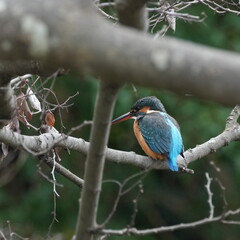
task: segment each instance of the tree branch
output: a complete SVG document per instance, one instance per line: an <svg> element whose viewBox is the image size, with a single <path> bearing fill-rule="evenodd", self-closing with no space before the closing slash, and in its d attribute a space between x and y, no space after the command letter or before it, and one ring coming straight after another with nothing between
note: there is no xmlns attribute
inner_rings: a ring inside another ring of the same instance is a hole
<svg viewBox="0 0 240 240"><path fill-rule="evenodd" d="M85 183L83 188L80 205L80 209L77 223L75 237L76 240L87 240L92 239L93 235L89 230L96 226L96 215L98 207L98 202L101 190L102 178L105 160L106 150L110 129L113 109L119 87L116 85L109 84L101 81L100 83L99 92L94 113L93 125L92 127L90 139L90 145L86 161L86 166L84 175L84 179Z"/></svg>
<svg viewBox="0 0 240 240"><path fill-rule="evenodd" d="M186 159L187 164L210 154L211 153L215 152L220 148L227 146L230 142L235 141L239 141L240 139L240 127L237 121L239 117L240 113L240 105L237 105L232 111L227 119L226 123L226 127L224 131L222 133L206 142L200 145L197 145L194 149L190 149L184 153L184 155Z"/></svg>
<svg viewBox="0 0 240 240"><path fill-rule="evenodd" d="M143 230L139 230L135 228L133 228L127 229L127 228L120 230L104 229L100 231L99 232L104 235L116 235L120 236L127 235L133 235L142 236L152 234L158 234L158 233L174 231L181 229L192 228L203 225L216 222L220 222L224 223L224 219L230 216L236 215L240 214L240 209L235 209L237 210L231 210L227 211L223 216L222 214L216 217L210 218L206 218L196 221L189 223L182 223L170 226L165 226L149 229Z"/></svg>
<svg viewBox="0 0 240 240"><path fill-rule="evenodd" d="M205 175L207 179L207 184L205 186L208 194L208 198L209 212L209 217L211 220L214 216L214 212L215 206L213 204L213 194L210 188L212 180L212 177L211 179L209 175L206 171Z"/></svg>
<svg viewBox="0 0 240 240"><path fill-rule="evenodd" d="M184 41L166 37L156 42L151 36L122 26L115 27L104 19L100 18L94 11L82 11L77 0L66 1L60 0L54 0L50 2L46 0L25 4L25 0L1 0L6 7L0 17L1 32L0 39L9 48L0 48L0 61L20 59L35 59L39 60L44 71L55 69L61 66L69 67L73 73L85 72L99 76L105 81L128 82L161 89L167 89L182 94L191 94L204 99L213 100L220 103L234 105L240 100L238 90L240 86L239 75L240 56L228 51L218 50ZM123 49L132 49L127 52ZM63 26L66 31L61 31Z"/></svg>
<svg viewBox="0 0 240 240"><path fill-rule="evenodd" d="M40 159L51 168L53 168L54 165L55 167L56 172L57 172L78 186L78 187L82 188L84 183L83 179L80 178L64 167L60 164L56 162L54 163L51 157L44 156L40 158Z"/></svg>
<svg viewBox="0 0 240 240"><path fill-rule="evenodd" d="M28 136L17 133L5 128L0 131L0 140L6 144L11 146L26 150L28 149L35 153L37 156L39 152L43 155L45 153L55 146L58 146L70 149L71 150L79 151L87 156L89 149L89 143L82 139L64 135L62 134L55 134L51 133L42 134L38 136ZM177 160L179 167L187 167L189 163L198 160L223 147L227 146L231 142L240 140L240 128L237 120L239 116L240 112L240 105L237 105L232 111L227 120L227 127L222 133L206 142L184 152L185 160L180 155ZM133 152L129 152L116 150L108 148L106 151L106 159L113 162L117 163L130 164L137 167L147 169L147 168L160 169L168 169L167 161L157 161L153 160L148 157L139 155Z"/></svg>
<svg viewBox="0 0 240 240"><path fill-rule="evenodd" d="M98 229L100 228L93 229L93 232L97 232L102 234L103 235L117 235L121 236L126 235L133 235L142 236L152 234L158 234L158 233L174 231L181 229L194 228L203 225L215 222L220 222L226 224L239 224L239 221L229 221L225 219L230 216L234 216L240 214L240 208L233 210L224 211L223 213L216 217L214 217L214 206L212 200L212 196L213 194L210 189L212 179L210 178L208 173L206 173L207 184L205 186L207 190L208 198L208 204L210 209L209 216L209 217L196 221L188 223L182 223L170 226L164 226L150 229L140 230L139 230L135 228L127 228L118 230L106 229Z"/></svg>

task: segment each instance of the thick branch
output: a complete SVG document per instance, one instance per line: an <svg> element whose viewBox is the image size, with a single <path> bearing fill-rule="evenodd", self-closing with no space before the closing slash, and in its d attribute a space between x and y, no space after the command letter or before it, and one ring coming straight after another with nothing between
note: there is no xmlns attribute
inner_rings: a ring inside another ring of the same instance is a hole
<svg viewBox="0 0 240 240"><path fill-rule="evenodd" d="M2 3L7 7L1 12L0 21L1 29L0 42L4 47L0 48L0 60L33 59L39 59L44 70L55 68L60 66L69 67L71 71L77 73L84 71L112 81L123 82L131 82L150 87L156 87L160 89L167 89L182 94L191 94L202 98L216 101L220 103L235 105L239 100L238 90L240 86L239 75L240 55L229 52L202 46L184 41L166 37L158 41L149 36L122 26L116 27L99 17L93 12L80 10L78 1L46 0L31 2L25 5L25 0L3 0Z"/></svg>
<svg viewBox="0 0 240 240"><path fill-rule="evenodd" d="M100 82L99 93L94 113L93 125L90 138L90 146L86 161L86 167L84 175L84 179L85 183L83 187L82 195L81 199L80 206L79 216L76 228L76 233L75 240L88 240L92 239L93 235L89 230L96 226L96 215L98 207L98 202L100 194L101 188L102 178L105 160L106 150L110 129L110 127L113 109L117 95L118 87L104 82Z"/></svg>

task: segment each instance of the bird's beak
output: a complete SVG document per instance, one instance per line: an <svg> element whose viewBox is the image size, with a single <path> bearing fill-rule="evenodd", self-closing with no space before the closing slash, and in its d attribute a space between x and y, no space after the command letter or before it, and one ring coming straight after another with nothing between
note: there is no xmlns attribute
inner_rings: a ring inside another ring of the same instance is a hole
<svg viewBox="0 0 240 240"><path fill-rule="evenodd" d="M129 119L133 117L131 116L133 116L131 112L127 112L129 113L126 113L120 116L112 121L112 124L118 123Z"/></svg>

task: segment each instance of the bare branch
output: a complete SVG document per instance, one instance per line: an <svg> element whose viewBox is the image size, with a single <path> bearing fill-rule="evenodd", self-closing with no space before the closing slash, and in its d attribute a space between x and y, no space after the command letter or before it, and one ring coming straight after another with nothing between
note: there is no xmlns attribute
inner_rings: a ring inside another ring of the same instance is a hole
<svg viewBox="0 0 240 240"><path fill-rule="evenodd" d="M240 105L237 105L232 111L226 121L226 126L224 132L219 135L202 144L197 146L193 149L190 149L183 154L185 155L187 164L211 153L216 151L220 148L226 146L232 141L239 141L240 139L240 127L237 121L239 117L240 113Z"/></svg>
<svg viewBox="0 0 240 240"><path fill-rule="evenodd" d="M225 224L239 225L240 225L240 221L234 221L222 220L221 222Z"/></svg>
<svg viewBox="0 0 240 240"><path fill-rule="evenodd" d="M143 192L143 184L140 182L139 181L138 188L139 186L139 191L136 197L135 198L134 200L133 198L133 213L132 213L130 222L127 227L129 228L133 228L131 227L135 226L135 222L138 211L138 200L141 194L143 194L144 190Z"/></svg>
<svg viewBox="0 0 240 240"><path fill-rule="evenodd" d="M91 13L82 10L76 6L76 1L52 0L50 4L48 0L38 1L33 4L25 4L24 0L3 0L6 5L7 11L2 14L0 18L1 32L0 41L8 40L12 47L7 54L0 48L1 61L8 59L13 56L17 58L32 58L39 59L45 71L61 66L70 67L72 73L90 73L101 77L103 81L130 82L150 87L156 87L160 89L167 89L182 94L190 93L195 96L202 98L216 101L226 104L235 105L239 100L238 88L240 84L238 80L239 72L240 58L238 54L202 46L184 41L166 37L157 42L151 37L136 31L132 31L128 28L119 26L117 28L91 11ZM26 33L24 29L18 27L18 23L24 23L29 17L47 28L46 45L44 49L39 49L40 45L30 41L36 38L36 32ZM72 18L68 18L69 14L62 14L62 11L71 12ZM10 22L12 31L9 32L6 22ZM110 32L114 37L109 38L106 34ZM21 39L30 39L23 44ZM63 34L62 25L67 26ZM51 39L58 39L53 45ZM64 6L56 9L55 5ZM123 51L123 49L131 49L131 51ZM10 34L14 33L14 37Z"/></svg>
<svg viewBox="0 0 240 240"><path fill-rule="evenodd" d="M139 230L133 227L129 228L119 229L121 230L103 229L96 228L93 231L100 233L104 235L117 235L121 236L126 235L131 235L142 236L152 234L156 234L164 232L173 231L175 231L181 229L194 228L198 226L215 222L219 222L227 224L236 224L236 225L240 224L240 221L234 221L226 220L227 217L238 215L240 214L240 208L239 208L235 210L229 210L223 213L216 217L214 217L214 206L212 200L213 193L211 192L210 188L212 180L212 178L210 178L208 173L206 173L207 183L205 186L207 190L208 198L208 204L210 208L209 216L206 218L196 221L189 223L182 223L170 226L163 226L155 228L142 230Z"/></svg>
<svg viewBox="0 0 240 240"><path fill-rule="evenodd" d="M22 149L26 148L36 155L45 153L55 146L60 146L72 150L79 151L86 155L87 155L89 148L89 143L80 138L76 138L57 133L46 133L39 136L28 136L13 132L9 129L3 128L0 132L0 140L8 145ZM219 135L202 144L198 145L194 148L188 150L184 152L185 160L180 155L177 160L179 167L183 169L188 166L188 164L192 162L202 158L219 149L226 146L233 141L238 141L240 138L240 128L236 120L238 114L234 115L233 119L231 114L227 121L228 128L227 128ZM157 161L153 160L148 157L139 155L132 152L120 151L108 148L106 152L106 159L113 162L126 164L130 164L140 168L149 169L168 169L167 161ZM237 106L232 112L235 113Z"/></svg>
<svg viewBox="0 0 240 240"><path fill-rule="evenodd" d="M145 170L134 174L127 178L121 183L117 181L108 181L106 180L102 182L104 183L109 182L113 182L117 184L119 188L118 191L117 195L114 201L114 203L110 212L106 218L102 223L97 226L98 229L103 229L109 222L112 218L114 214L115 213L121 197L126 194L130 191L137 186L141 184L141 180L146 177L146 175L149 171L150 170ZM127 184L132 180L135 178L139 177L140 176L142 177L139 179L129 187L126 189L124 189ZM133 221L136 211L136 204L138 203L134 203L134 211L132 217L131 222ZM139 192L140 193L142 193L141 188ZM137 196L136 200L138 198Z"/></svg>
<svg viewBox="0 0 240 240"><path fill-rule="evenodd" d="M58 163L57 162L53 163L53 159L50 157L42 156L40 159L46 164L50 167L51 167L52 169L55 164L55 168L56 172L57 172L75 184L79 187L82 188L84 183L84 181L76 175L74 174L69 170L64 167Z"/></svg>
<svg viewBox="0 0 240 240"><path fill-rule="evenodd" d="M7 240L7 239L2 231L0 229L0 236L1 236L3 240Z"/></svg>
<svg viewBox="0 0 240 240"><path fill-rule="evenodd" d="M209 224L209 223L220 222L224 223L223 218L240 214L240 209L235 209L237 210L230 210L226 212L224 216L222 215L212 218L206 218L196 221L189 223L182 223L170 226L164 226L156 228L149 229L143 230L138 230L135 228L117 230L107 229L100 230L101 235L102 234L111 235L116 235L120 236L127 235L132 235L143 236L151 234L156 234L166 232L170 232L175 231L181 229L194 228L198 226Z"/></svg>
<svg viewBox="0 0 240 240"><path fill-rule="evenodd" d="M88 240L92 238L93 234L88 230L96 227L96 214L98 207L98 202L100 194L103 171L105 160L106 148L108 140L110 130L112 113L116 98L118 90L120 86L116 85L108 84L104 82L100 82L99 92L94 113L93 126L91 131L90 142L91 142L88 154L87 156L84 177L85 184L84 184L82 193L81 197L81 201L78 219L76 227L75 239Z"/></svg>
<svg viewBox="0 0 240 240"><path fill-rule="evenodd" d="M53 180L48 177L50 176L48 176L43 172L41 167L41 163L40 162L37 166L38 169L38 173L45 179L52 184L54 184L54 181ZM63 184L62 184L55 182L55 184L59 187L63 187Z"/></svg>
<svg viewBox="0 0 240 240"><path fill-rule="evenodd" d="M54 194L58 197L60 196L57 191L56 188L56 179L55 175L56 163L56 155L53 150L53 156L52 158L53 162L53 166L51 172L52 177L53 181L53 190Z"/></svg>
<svg viewBox="0 0 240 240"><path fill-rule="evenodd" d="M209 217L211 220L214 216L214 210L215 206L213 205L212 196L213 198L213 193L212 193L210 188L212 180L212 177L211 179L209 175L206 171L205 175L207 180L207 184L205 186L207 190L208 196L208 204L210 209L209 213Z"/></svg>
<svg viewBox="0 0 240 240"><path fill-rule="evenodd" d="M220 3L216 2L218 1L210 0L202 0L201 3L207 6L215 12L220 14L227 13L232 13L238 15L240 15L240 11L237 1L236 3L232 3L225 1L220 1ZM233 8L231 8L227 6L231 6Z"/></svg>
<svg viewBox="0 0 240 240"><path fill-rule="evenodd" d="M224 129L228 130L238 127L239 125L237 121L240 115L240 105L236 105L238 106L235 106L233 110L231 112L228 118L227 117L226 128Z"/></svg>
<svg viewBox="0 0 240 240"><path fill-rule="evenodd" d="M15 87L15 85L18 85L16 84L21 83L27 80L32 78L34 76L31 74L24 74L26 75L15 77L17 78L11 79L10 84L10 85Z"/></svg>

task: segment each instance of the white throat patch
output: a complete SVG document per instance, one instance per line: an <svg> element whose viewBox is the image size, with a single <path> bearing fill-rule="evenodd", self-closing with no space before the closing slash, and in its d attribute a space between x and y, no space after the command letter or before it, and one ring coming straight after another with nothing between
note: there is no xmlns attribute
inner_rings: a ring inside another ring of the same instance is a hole
<svg viewBox="0 0 240 240"><path fill-rule="evenodd" d="M155 112L159 112L160 111L152 110L147 110L146 112L147 114Z"/></svg>

